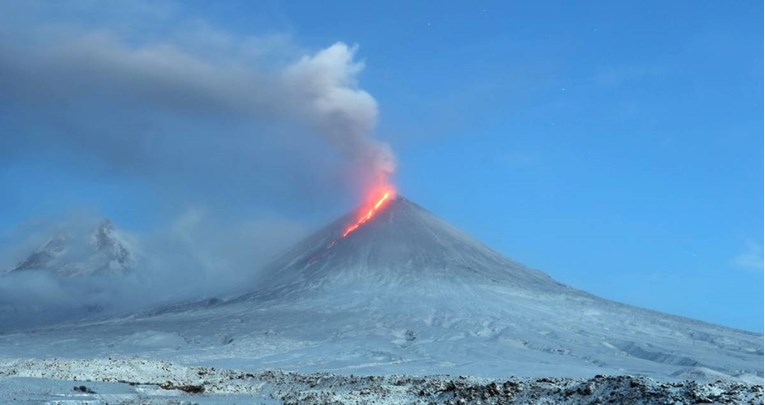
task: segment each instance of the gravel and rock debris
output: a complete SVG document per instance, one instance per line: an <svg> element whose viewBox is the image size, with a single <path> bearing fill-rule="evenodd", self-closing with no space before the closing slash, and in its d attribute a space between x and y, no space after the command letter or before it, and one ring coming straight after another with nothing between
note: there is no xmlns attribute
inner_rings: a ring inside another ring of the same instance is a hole
<svg viewBox="0 0 765 405"><path fill-rule="evenodd" d="M213 403L243 402L297 404L396 404L400 403L423 404L635 404L763 404L763 386L730 380L702 383L694 381L662 381L647 377L620 375L597 375L589 379L549 378L525 378L489 379L461 376L409 376L405 375L363 376L322 373L304 374L282 371L267 371L249 372L209 367L190 367L169 362L137 358L113 359L38 359L0 361L0 388L0 401L15 400L31 403L42 394L28 387L31 381L66 381L69 388L58 394L49 382L46 393L67 403L105 404Z"/></svg>

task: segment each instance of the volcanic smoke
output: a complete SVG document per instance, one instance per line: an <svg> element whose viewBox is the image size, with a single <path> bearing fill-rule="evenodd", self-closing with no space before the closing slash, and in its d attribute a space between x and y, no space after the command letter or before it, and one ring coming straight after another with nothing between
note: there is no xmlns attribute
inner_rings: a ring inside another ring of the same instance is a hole
<svg viewBox="0 0 765 405"><path fill-rule="evenodd" d="M309 100L303 104L309 108L309 116L313 117L314 123L325 138L351 161L355 180L360 181L366 193L365 202L359 210L356 220L347 226L341 237L345 237L368 221L395 196L395 189L388 180L396 168L396 158L389 145L371 137L378 115L377 102L370 94L358 87L356 78L364 67L364 62L354 60L357 47L350 47L343 43L337 43L311 56L306 56L287 69L286 76L293 85L301 100Z"/></svg>
<svg viewBox="0 0 765 405"><path fill-rule="evenodd" d="M357 86L357 77L364 67L364 63L354 59L357 47L350 47L343 43L337 43L311 56L306 56L287 68L285 76L295 99L299 99L321 135L350 160L355 182L359 181L366 195L355 222L349 224L341 236L345 237L371 219L388 202L395 196L395 188L389 184L389 179L396 167L396 158L389 145L372 137L372 133L377 121L378 113L377 102L370 94Z"/></svg>

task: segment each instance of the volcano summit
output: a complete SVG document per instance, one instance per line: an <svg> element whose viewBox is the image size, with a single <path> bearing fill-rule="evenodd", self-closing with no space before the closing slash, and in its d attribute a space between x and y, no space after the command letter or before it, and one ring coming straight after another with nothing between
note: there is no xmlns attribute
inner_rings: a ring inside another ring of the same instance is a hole
<svg viewBox="0 0 765 405"><path fill-rule="evenodd" d="M30 335L8 334L0 336L0 357L70 356L77 357L136 355L174 360L187 364L309 372L322 371L370 374L466 374L484 377L529 376L591 377L596 374L632 374L667 379L728 379L762 381L763 343L761 335L616 303L558 283L547 275L506 258L403 197L395 197L345 238L342 233L359 218L357 213L348 214L288 250L263 271L261 278L252 289L232 296L188 303L122 319L52 327Z"/></svg>
<svg viewBox="0 0 765 405"><path fill-rule="evenodd" d="M346 224L352 221L353 213L341 218L288 251L268 267L258 289L283 297L304 295L324 291L350 288L355 291L371 289L377 291L408 289L420 290L424 293L437 293L440 287L503 287L521 291L560 291L568 289L543 273L525 267L508 259L434 216L414 203L402 197L396 197L370 220L350 235L339 238Z"/></svg>

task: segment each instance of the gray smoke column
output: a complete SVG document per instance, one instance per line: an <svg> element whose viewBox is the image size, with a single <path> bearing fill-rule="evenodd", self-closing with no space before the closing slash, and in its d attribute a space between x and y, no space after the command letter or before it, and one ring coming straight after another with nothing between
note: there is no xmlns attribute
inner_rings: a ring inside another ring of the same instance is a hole
<svg viewBox="0 0 765 405"><path fill-rule="evenodd" d="M47 30L21 30L7 32L0 39L0 105L24 107L23 114L7 114L21 117L14 124L25 129L10 132L0 140L0 155L35 152L41 145L67 148L76 155L97 156L108 165L118 164L131 170L137 167L150 171L148 178L177 168L194 166L204 173L219 173L232 181L226 163L238 161L239 171L285 171L284 165L296 160L295 152L318 160L330 158L315 154L311 139L298 137L317 135L338 152L343 161L340 166L353 168L353 181L360 181L368 187L386 180L395 167L395 158L389 146L371 137L378 115L377 103L371 95L359 87L357 79L365 64L355 60L356 48L339 42L317 52L304 52L287 43L232 37L212 48L187 39L154 38L136 43L113 32L70 29L59 32L51 28ZM163 120L173 120L193 127L193 122L227 122L238 120L250 123L253 128L249 137L234 136L226 129L196 133L192 136L170 125L152 133L131 131L123 122L145 122L145 127L156 128ZM53 123L50 130L30 138L28 129L39 124ZM226 150L227 162L210 162L209 150ZM107 128L93 128L94 118L115 114ZM175 145L183 145L186 153L179 157ZM279 126L283 131L262 130ZM293 131L293 125L302 126L303 130ZM285 144L298 150L286 150ZM189 163L178 164L179 158ZM303 166L297 170L311 171ZM198 177L194 172L186 177Z"/></svg>
<svg viewBox="0 0 765 405"><path fill-rule="evenodd" d="M354 61L355 47L349 47L343 43L337 43L311 56L304 56L301 60L287 68L285 74L285 82L290 86L290 92L296 99L303 100L308 114L318 129L329 141L360 166L368 170L375 182L387 182L387 177L394 171L396 163L395 157L389 145L373 139L370 135L376 123L378 113L376 101L371 95L357 86L356 77L364 68L364 63Z"/></svg>

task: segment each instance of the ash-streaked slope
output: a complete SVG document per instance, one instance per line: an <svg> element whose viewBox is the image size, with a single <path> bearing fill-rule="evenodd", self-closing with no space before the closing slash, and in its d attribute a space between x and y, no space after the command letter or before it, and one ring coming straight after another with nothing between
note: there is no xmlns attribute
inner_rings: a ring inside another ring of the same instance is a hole
<svg viewBox="0 0 765 405"><path fill-rule="evenodd" d="M200 301L123 319L38 330L35 334L0 335L0 357L40 357L44 356L93 357L137 354L193 364L253 369L282 369L305 372L320 371L361 374L466 374L484 377L531 376L591 377L596 374L634 374L665 378L721 379L728 378L762 381L763 336L616 303L564 286L539 271L529 269L500 255L405 199L398 197L360 228L343 239L339 237L354 215L342 218L291 249L265 271L257 289L232 299Z"/></svg>
<svg viewBox="0 0 765 405"><path fill-rule="evenodd" d="M282 299L287 296L296 297L317 293L327 289L353 288L395 290L402 288L421 287L430 290L440 282L453 286L499 286L519 291L561 292L569 289L541 272L530 269L503 256L402 197L396 197L370 221L346 237L341 236L348 223L352 222L353 214L345 216L281 255L264 273L264 277L259 284L259 289Z"/></svg>

